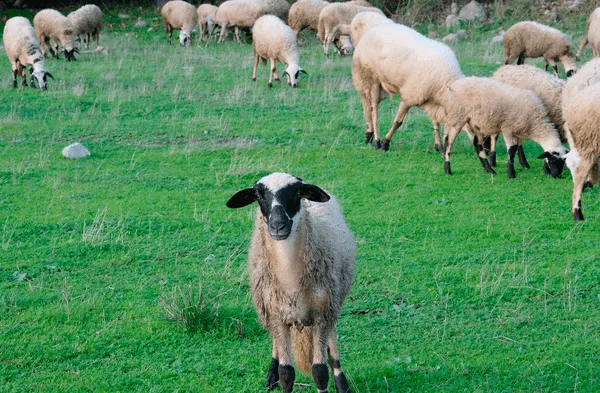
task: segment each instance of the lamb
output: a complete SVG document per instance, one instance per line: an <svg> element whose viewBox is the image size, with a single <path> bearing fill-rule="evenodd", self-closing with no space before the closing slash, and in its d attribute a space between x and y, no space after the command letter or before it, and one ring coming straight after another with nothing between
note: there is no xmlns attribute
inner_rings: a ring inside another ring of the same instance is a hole
<svg viewBox="0 0 600 393"><path fill-rule="evenodd" d="M323 8L331 3L327 1L321 0L299 0L292 5L289 11L288 22L289 26L293 29L296 36L304 29L307 28L316 32L318 29L319 15Z"/></svg>
<svg viewBox="0 0 600 393"><path fill-rule="evenodd" d="M558 77L558 69L557 62L561 62L565 68L566 76L569 77L576 72L578 68L574 61L574 57L571 51L570 43L570 39L567 35L556 29L536 22L528 21L524 21L514 25L507 30L504 36L505 64L511 64L517 58L517 65L524 64L524 58L532 58L543 57L545 61L545 71L549 64L554 70L555 75Z"/></svg>
<svg viewBox="0 0 600 393"><path fill-rule="evenodd" d="M282 63L287 67L284 73L288 78L288 85L294 88L298 88L298 79L300 73L306 73L299 65L299 57L295 35L292 29L277 17L273 15L265 15L258 19L253 28L253 37L254 65L252 81L256 81L257 66L261 58L266 65L266 60L269 59L271 64L269 81L268 85L271 89L273 78L279 80L276 70L276 60Z"/></svg>
<svg viewBox="0 0 600 393"><path fill-rule="evenodd" d="M330 44L334 41L335 37L333 33L338 25L350 25L353 19L358 13L366 11L381 13L383 16L383 12L377 8L355 4L356 3L350 2L348 3L332 3L323 8L319 16L318 33L318 38L322 41L325 55L328 56L328 49Z"/></svg>
<svg viewBox="0 0 600 393"><path fill-rule="evenodd" d="M447 174L451 176L450 153L455 139L462 128L466 127L469 132L474 135L473 142L484 169L490 173L495 173L490 166L481 142L484 138L502 133L509 156L507 166L508 178L515 178L514 159L518 144L524 140L531 139L541 145L545 152L537 158L547 158L552 177L561 177L566 151L560 140L558 133L548 120L547 111L542 102L533 92L515 87L489 78L466 77L457 80L447 87L443 98L446 115L446 123L447 141L445 149L445 160L444 167Z"/></svg>
<svg viewBox="0 0 600 393"><path fill-rule="evenodd" d="M184 1L178 0L173 0L164 4L160 11L168 38L169 46L172 42L172 34L173 30L180 30L179 39L181 46L190 46L192 42L192 31L198 22L198 17L196 7Z"/></svg>
<svg viewBox="0 0 600 393"><path fill-rule="evenodd" d="M34 27L39 41L42 53L46 57L45 48L46 46L53 56L57 59L59 58L59 42L63 46L65 57L67 61L76 60L74 54L79 52L74 46L74 27L71 21L59 12L53 9L44 9L36 14L33 20ZM54 50L51 44L50 40L54 40Z"/></svg>
<svg viewBox="0 0 600 393"><path fill-rule="evenodd" d="M564 122L562 114L561 97L564 81L536 67L529 65L516 66L514 65L506 65L501 67L493 74L492 78L498 81L520 88L529 90L539 97L547 110L550 123L554 125L558 132L562 142L566 141L565 133L563 128ZM520 164L529 169L529 165L524 154L523 149L520 143L517 151ZM495 147L495 137L492 137L492 142L490 158L490 162L492 166L496 166ZM544 166L545 173L550 174L547 161Z"/></svg>
<svg viewBox="0 0 600 393"><path fill-rule="evenodd" d="M299 178L283 173L273 173L257 181L254 186L237 192L227 203L228 208L241 208L257 201L259 206L256 212L254 229L249 250L248 263L251 294L260 322L272 334L273 354L267 377L266 387L272 391L280 383L283 393L292 393L295 377L292 354L298 368L304 373L311 372L319 392L327 392L329 376L326 363L328 353L337 393L350 393L349 384L342 370L336 340L336 325L344 299L349 292L355 269L356 248L354 238L343 217L340 206L334 197L315 185L305 183Z"/></svg>
<svg viewBox="0 0 600 393"><path fill-rule="evenodd" d="M90 36L95 41L97 49L99 46L99 35L102 28L103 18L103 14L101 10L98 6L89 4L91 5L85 5L80 8L79 9L68 14L67 17L72 23L74 27L74 36L77 37L84 34L85 45L86 43L86 49L89 49Z"/></svg>
<svg viewBox="0 0 600 393"><path fill-rule="evenodd" d="M594 58L600 56L600 7L595 9L589 17L587 21L586 28L586 33L584 37L581 42L580 47L575 57L576 60L579 60L582 52L589 42L591 46Z"/></svg>
<svg viewBox="0 0 600 393"><path fill-rule="evenodd" d="M374 12L361 12L355 16L352 20L350 27L350 34L352 45L356 46L363 35L367 31L373 27L386 24L393 24L394 22L390 19L381 14Z"/></svg>
<svg viewBox="0 0 600 393"><path fill-rule="evenodd" d="M35 87L34 78L37 79L41 90L47 90L46 81L47 77L54 79L52 75L47 71L44 65L44 59L36 33L29 20L23 17L13 17L8 20L5 25L3 35L3 42L6 54L10 61L12 66L13 88L17 88L17 75L22 76L22 85L27 87L26 72L26 67L30 66L31 82L31 87Z"/></svg>
<svg viewBox="0 0 600 393"><path fill-rule="evenodd" d="M418 106L427 112L433 124L435 139L435 149L443 155L443 150L438 126L444 121L443 95L446 85L464 76L453 51L442 43L428 39L412 29L399 24L393 24L374 27L367 31L360 40L353 55L352 70L353 83L361 98L364 114L368 127L365 135L367 144L375 140L375 147L380 150L388 151L393 133L401 126L409 109L414 106ZM401 102L390 131L381 142L379 134L378 119L378 104L388 95L392 98L398 92L401 96Z"/></svg>
<svg viewBox="0 0 600 393"><path fill-rule="evenodd" d="M201 41L206 37L207 40L209 40L212 34L215 24L218 7L210 4L203 4L198 7L197 11L198 25L199 29L200 41Z"/></svg>

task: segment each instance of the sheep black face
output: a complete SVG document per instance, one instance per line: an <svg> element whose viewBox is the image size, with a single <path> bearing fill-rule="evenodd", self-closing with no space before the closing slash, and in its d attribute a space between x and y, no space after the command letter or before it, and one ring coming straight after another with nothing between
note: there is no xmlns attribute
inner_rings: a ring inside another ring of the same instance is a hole
<svg viewBox="0 0 600 393"><path fill-rule="evenodd" d="M254 186L240 191L230 198L226 205L230 208L238 208L246 206L256 201L258 202L262 215L266 222L269 234L273 240L286 240L297 227L303 212L301 198L316 202L327 202L330 198L328 194L320 188L314 185L304 183L300 178L284 173L274 173L257 181Z"/></svg>
<svg viewBox="0 0 600 393"><path fill-rule="evenodd" d="M35 78L38 82L41 90L47 90L46 81L47 77L48 77L54 80L53 76L48 72L44 69L39 69L35 70L35 68L31 74L31 78L32 76L31 83L32 87L34 87L34 82L33 78Z"/></svg>
<svg viewBox="0 0 600 393"><path fill-rule="evenodd" d="M76 48L74 48L70 50L64 49L64 51L65 59L68 61L76 61L75 54L75 53L79 53L79 50Z"/></svg>
<svg viewBox="0 0 600 393"><path fill-rule="evenodd" d="M546 159L550 173L553 178L561 178L562 174L565 163L565 158L561 156L561 154L557 152L545 152L539 156L538 159Z"/></svg>
<svg viewBox="0 0 600 393"><path fill-rule="evenodd" d="M189 37L186 33L182 32L181 32L179 36L180 45L183 46L190 46L192 43L191 37Z"/></svg>
<svg viewBox="0 0 600 393"><path fill-rule="evenodd" d="M295 64L291 64L293 65L288 66L285 71L283 75L288 77L288 86L295 88L299 87L298 86L300 73L302 73L308 75L308 73L297 65Z"/></svg>

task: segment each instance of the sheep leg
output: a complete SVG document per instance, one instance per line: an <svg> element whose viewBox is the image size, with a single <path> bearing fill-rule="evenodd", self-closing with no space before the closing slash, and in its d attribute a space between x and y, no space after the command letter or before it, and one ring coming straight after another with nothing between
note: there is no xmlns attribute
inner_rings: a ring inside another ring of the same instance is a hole
<svg viewBox="0 0 600 393"><path fill-rule="evenodd" d="M325 36L325 40L324 38L323 43L324 54L328 59L328 49L330 44L332 40L330 36L330 34L326 33Z"/></svg>
<svg viewBox="0 0 600 393"><path fill-rule="evenodd" d="M458 127L452 126L449 130L447 136L446 148L445 153L444 160L445 158L444 167L445 171L447 175L452 175L451 167L450 162L450 153L454 142L461 129L464 127L464 124Z"/></svg>
<svg viewBox="0 0 600 393"><path fill-rule="evenodd" d="M313 355L311 373L312 375L319 393L328 393L328 387L329 377L327 365L327 346L331 333L331 329L326 327L319 326L314 328L312 337Z"/></svg>
<svg viewBox="0 0 600 393"><path fill-rule="evenodd" d="M600 161L596 160L596 162L593 166L589 176L589 188L593 188L593 185L597 184L600 176Z"/></svg>
<svg viewBox="0 0 600 393"><path fill-rule="evenodd" d="M269 390L275 390L279 381L279 374L278 370L279 366L279 360L275 346L275 342L273 342L273 349L271 362L269 368L266 379L266 383L265 387Z"/></svg>
<svg viewBox="0 0 600 393"><path fill-rule="evenodd" d="M166 26L168 37L168 44L171 45L172 45L172 39L173 29L171 25L169 24L166 25Z"/></svg>
<svg viewBox="0 0 600 393"><path fill-rule="evenodd" d="M17 77L20 64L17 60L16 62L11 62L12 69L13 83L13 88L18 88Z"/></svg>
<svg viewBox="0 0 600 393"><path fill-rule="evenodd" d="M574 185L572 197L572 215L576 221L583 221L584 219L582 212L581 205L581 196L583 191L583 187L586 179L590 171L595 163L596 159L592 158L583 158L579 165L576 169L574 179Z"/></svg>
<svg viewBox="0 0 600 393"><path fill-rule="evenodd" d="M227 34L227 23L223 23L225 24L221 25L221 29L220 36L218 42L221 43L225 38Z"/></svg>
<svg viewBox="0 0 600 393"><path fill-rule="evenodd" d="M30 87L35 88L36 88L35 82L35 78L33 74L34 69L32 68L34 67L30 67L29 72L30 70Z"/></svg>
<svg viewBox="0 0 600 393"><path fill-rule="evenodd" d="M387 151L389 150L391 139L393 135L396 131L402 124L405 117L411 106L407 105L404 101L401 101L396 115L392 125L389 131L384 138L382 145L382 150Z"/></svg>
<svg viewBox="0 0 600 393"><path fill-rule="evenodd" d="M376 84L371 87L369 103L370 101L370 108L371 128L374 133L375 147L376 150L382 150L382 145L380 139L378 123L378 108L381 85Z"/></svg>
<svg viewBox="0 0 600 393"><path fill-rule="evenodd" d="M575 56L575 60L579 61L580 60L580 56L582 52L587 45L588 44L588 40L587 36L588 35L584 36L582 40L579 48L578 51Z"/></svg>
<svg viewBox="0 0 600 393"><path fill-rule="evenodd" d="M523 148L522 143L518 143L518 147L517 151L520 165L525 168L529 169L531 167L530 166L526 158Z"/></svg>
<svg viewBox="0 0 600 393"><path fill-rule="evenodd" d="M240 27L236 26L234 28L234 33L236 42L241 44L241 40L239 36L239 28Z"/></svg>
<svg viewBox="0 0 600 393"><path fill-rule="evenodd" d="M510 147L507 143L508 156L507 167L507 174L510 180L516 178L516 174L514 168L514 158L517 151L518 147L517 145L510 145Z"/></svg>
<svg viewBox="0 0 600 393"><path fill-rule="evenodd" d="M28 87L26 71L26 67L21 67L20 72L22 79L22 86L24 87Z"/></svg>
<svg viewBox="0 0 600 393"><path fill-rule="evenodd" d="M334 386L337 393L350 393L350 389L349 384L345 376L341 367L340 358L339 353L337 347L337 333L335 327L331 333L329 337L328 343L328 347L329 363L333 373L334 377Z"/></svg>
<svg viewBox="0 0 600 393"><path fill-rule="evenodd" d="M440 123L433 121L432 122L434 133L434 149L439 152L442 157L443 157L444 152L444 148L441 139L439 127L440 127Z"/></svg>
<svg viewBox="0 0 600 393"><path fill-rule="evenodd" d="M204 41L205 32L204 25L204 21L199 21L198 26L199 33L199 37L198 44L199 44Z"/></svg>
<svg viewBox="0 0 600 393"><path fill-rule="evenodd" d="M257 69L259 62L260 58L258 54L255 51L255 56L253 69L253 73L252 80L255 81L256 81L257 75Z"/></svg>
<svg viewBox="0 0 600 393"><path fill-rule="evenodd" d="M281 323L276 326L276 331L272 332L274 344L274 350L279 356L278 375L281 388L283 393L292 393L295 379L295 371L292 362L291 340L290 327L285 324Z"/></svg>
<svg viewBox="0 0 600 393"><path fill-rule="evenodd" d="M524 64L525 56L522 54L521 54L518 56L517 65L521 65ZM511 62L512 64L512 61Z"/></svg>
<svg viewBox="0 0 600 393"><path fill-rule="evenodd" d="M486 155L484 147L481 142L480 138L475 134L473 133L472 129L468 131L474 134L473 135L472 143L475 149L477 155L483 167L485 172L492 174L497 174L491 167ZM467 123L467 129L471 128Z"/></svg>
<svg viewBox="0 0 600 393"><path fill-rule="evenodd" d="M268 85L269 88L273 88L272 87L273 76L276 71L275 59L271 57L270 62L271 65L270 70L270 75Z"/></svg>
<svg viewBox="0 0 600 393"><path fill-rule="evenodd" d="M96 44L96 47L99 47L99 31L95 31L93 34L93 38ZM87 46L86 49L88 49Z"/></svg>
<svg viewBox="0 0 600 393"><path fill-rule="evenodd" d="M56 59L59 59L59 45L57 41L55 41L54 50L55 50L54 54L55 52Z"/></svg>
<svg viewBox="0 0 600 393"><path fill-rule="evenodd" d="M365 133L365 144L369 144L373 142L374 134L371 115L370 116L371 106L368 97L361 93L360 96L361 102L363 109L363 115L367 123L367 129Z"/></svg>

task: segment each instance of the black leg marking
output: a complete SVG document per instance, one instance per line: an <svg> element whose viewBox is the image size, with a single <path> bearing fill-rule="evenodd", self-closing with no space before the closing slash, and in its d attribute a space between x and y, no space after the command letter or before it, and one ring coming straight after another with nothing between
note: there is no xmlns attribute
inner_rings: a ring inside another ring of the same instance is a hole
<svg viewBox="0 0 600 393"><path fill-rule="evenodd" d="M522 145L518 145L518 149L517 151L520 165L525 168L529 169L530 167L526 158Z"/></svg>
<svg viewBox="0 0 600 393"><path fill-rule="evenodd" d="M496 158L496 153L497 152L493 151L489 153L489 161L492 167L496 167L497 163Z"/></svg>
<svg viewBox="0 0 600 393"><path fill-rule="evenodd" d="M447 175L452 175L451 166L449 161L445 161L444 164L444 169Z"/></svg>
<svg viewBox="0 0 600 393"><path fill-rule="evenodd" d="M256 77L253 77L252 79L255 83L256 81Z"/></svg>
<svg viewBox="0 0 600 393"><path fill-rule="evenodd" d="M545 176L546 175L550 175L551 173L551 171L548 163L546 159L544 162L543 168Z"/></svg>
<svg viewBox="0 0 600 393"><path fill-rule="evenodd" d="M520 54L518 58L517 65L521 65L524 64L524 60L525 58L523 54Z"/></svg>
<svg viewBox="0 0 600 393"><path fill-rule="evenodd" d="M268 88L272 88L273 86L273 85L270 81L268 84Z"/></svg>
<svg viewBox="0 0 600 393"><path fill-rule="evenodd" d="M374 136L374 132L365 132L365 144L367 144L367 145L373 142Z"/></svg>
<svg viewBox="0 0 600 393"><path fill-rule="evenodd" d="M576 221L584 221L584 219L581 208L578 208L574 210L573 213L572 213L575 220Z"/></svg>
<svg viewBox="0 0 600 393"><path fill-rule="evenodd" d="M495 175L496 173L494 169L491 166L487 159L486 159L479 157L479 159L483 167L485 172Z"/></svg>
<svg viewBox="0 0 600 393"><path fill-rule="evenodd" d="M439 153L443 155L444 153L444 148L443 146L439 144L435 144L434 147L435 150L439 152Z"/></svg>
<svg viewBox="0 0 600 393"><path fill-rule="evenodd" d="M585 190L587 188L593 189L593 182L592 184L589 180L584 183L583 188Z"/></svg>
<svg viewBox="0 0 600 393"><path fill-rule="evenodd" d="M281 366L281 364L278 368L279 378L280 384L282 388L283 393L293 393L293 387L295 379L295 371L293 366L289 365Z"/></svg>
<svg viewBox="0 0 600 393"><path fill-rule="evenodd" d="M266 383L265 387L269 390L275 390L279 381L279 373L278 371L279 363L278 359L272 358L268 372L266 380Z"/></svg>
<svg viewBox="0 0 600 393"><path fill-rule="evenodd" d="M343 372L338 375L339 376L334 376L334 382L335 388L337 393L350 393L351 391L349 385L349 384Z"/></svg>
<svg viewBox="0 0 600 393"><path fill-rule="evenodd" d="M376 140L375 143L375 148L376 150L380 150L382 149L382 145L380 140Z"/></svg>
<svg viewBox="0 0 600 393"><path fill-rule="evenodd" d="M516 178L516 174L514 168L514 157L518 148L517 145L514 145L509 148L509 155L507 163L507 173L509 178L512 179Z"/></svg>
<svg viewBox="0 0 600 393"><path fill-rule="evenodd" d="M328 388L328 381L329 377L327 365L325 364L313 364L311 372L317 388L321 392L326 392Z"/></svg>
<svg viewBox="0 0 600 393"><path fill-rule="evenodd" d="M390 145L390 140L384 137L381 149L384 151L389 151Z"/></svg>

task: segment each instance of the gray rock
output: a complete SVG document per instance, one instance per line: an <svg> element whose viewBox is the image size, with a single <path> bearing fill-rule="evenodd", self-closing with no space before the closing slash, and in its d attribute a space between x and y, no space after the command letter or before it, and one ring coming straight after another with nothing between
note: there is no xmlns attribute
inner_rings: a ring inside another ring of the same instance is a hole
<svg viewBox="0 0 600 393"><path fill-rule="evenodd" d="M451 8L451 15L458 15L458 6L456 1L452 1Z"/></svg>
<svg viewBox="0 0 600 393"><path fill-rule="evenodd" d="M143 21L144 20L140 20L136 22L135 27L138 28L143 28L147 26L147 22Z"/></svg>
<svg viewBox="0 0 600 393"><path fill-rule="evenodd" d="M466 34L466 31L461 29L462 30L459 30L455 33L458 37L460 39L464 38Z"/></svg>
<svg viewBox="0 0 600 393"><path fill-rule="evenodd" d="M155 3L157 8L161 8L164 4L168 2L170 0L156 0L156 2Z"/></svg>
<svg viewBox="0 0 600 393"><path fill-rule="evenodd" d="M155 30L153 29L155 28L151 27L146 30L149 32L151 32Z"/></svg>
<svg viewBox="0 0 600 393"><path fill-rule="evenodd" d="M499 35L492 38L491 43L495 44L500 43L501 45L504 41L504 37L503 35Z"/></svg>
<svg viewBox="0 0 600 393"><path fill-rule="evenodd" d="M119 15L118 13L118 17L121 19L128 19L130 16L129 15L124 13L120 13Z"/></svg>
<svg viewBox="0 0 600 393"><path fill-rule="evenodd" d="M459 41L460 39L458 35L454 33L453 34L449 34L442 38L442 42L447 43L455 43Z"/></svg>
<svg viewBox="0 0 600 393"><path fill-rule="evenodd" d="M83 158L91 155L91 154L81 143L77 142L70 145L66 147L62 150L62 154L65 158L74 159Z"/></svg>
<svg viewBox="0 0 600 393"><path fill-rule="evenodd" d="M460 21L457 15L448 15L445 20L445 24L447 28L457 27L460 26Z"/></svg>
<svg viewBox="0 0 600 393"><path fill-rule="evenodd" d="M486 20L488 17L488 12L486 8L477 1L473 0L461 9L458 16L460 20L473 21L477 20L482 21Z"/></svg>

